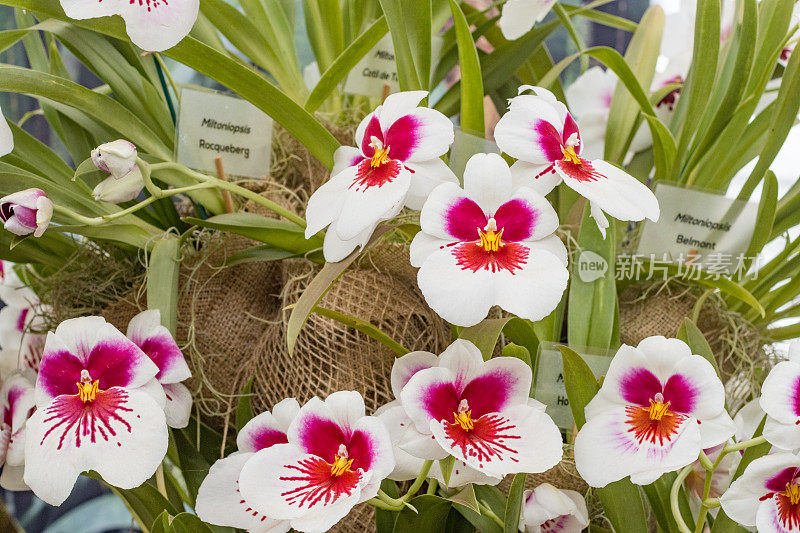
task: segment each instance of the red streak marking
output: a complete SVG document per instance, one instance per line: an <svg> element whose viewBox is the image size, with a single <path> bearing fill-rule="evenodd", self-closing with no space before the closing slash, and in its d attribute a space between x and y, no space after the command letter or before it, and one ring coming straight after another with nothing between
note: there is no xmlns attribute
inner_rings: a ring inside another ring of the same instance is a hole
<svg viewBox="0 0 800 533"><path fill-rule="evenodd" d="M377 167L371 167L371 159L364 159L357 165L357 174L355 179L349 188L355 188L356 191L365 191L371 187L380 187L393 181L399 174L403 166L400 162L391 159Z"/></svg>
<svg viewBox="0 0 800 533"><path fill-rule="evenodd" d="M627 417L626 421L630 427L627 432L634 434L634 438L641 444L646 440L653 444L657 444L662 447L665 442L669 442L686 416L671 411L667 411L660 420L650 420L649 408L635 406L626 406Z"/></svg>
<svg viewBox="0 0 800 533"><path fill-rule="evenodd" d="M299 471L302 475L296 476L284 476L279 479L283 481L297 481L305 484L280 494L285 497L290 505L296 505L310 509L319 503L324 506L334 503L341 497L351 495L354 489L358 484L362 476L361 472L348 470L339 476L332 476L331 471L331 464L319 457L304 458L296 465L284 465L284 468Z"/></svg>
<svg viewBox="0 0 800 533"><path fill-rule="evenodd" d="M479 243L467 242L457 244L461 245L453 249L452 253L457 260L457 264L464 270L470 269L473 273L483 269L494 273L504 270L514 274L526 264L530 251L525 247L517 243L504 243L496 252L486 251Z"/></svg>
<svg viewBox="0 0 800 533"><path fill-rule="evenodd" d="M50 435L60 428L61 432L58 438L59 442L57 448L61 449L70 433L74 433L74 444L77 449L82 445L81 439L88 437L91 443L97 442L97 433L106 441L117 434L113 426L113 422L119 422L127 431L131 433L131 425L123 418L122 414L132 412L131 408L125 407L128 399L128 393L120 389L112 389L98 392L93 402L85 404L81 401L78 395L58 396L46 410L44 424L53 423L52 427L47 430L40 443L44 442Z"/></svg>
<svg viewBox="0 0 800 533"><path fill-rule="evenodd" d="M474 421L474 428L469 431L462 429L458 423L444 423L445 436L459 449L464 457L472 457L478 460L480 464L501 458L506 453L511 455L510 459L515 462L519 460L513 456L519 453L517 449L510 447L508 441L521 439L520 435L507 432L517 428L509 420L495 413L491 413L482 416Z"/></svg>

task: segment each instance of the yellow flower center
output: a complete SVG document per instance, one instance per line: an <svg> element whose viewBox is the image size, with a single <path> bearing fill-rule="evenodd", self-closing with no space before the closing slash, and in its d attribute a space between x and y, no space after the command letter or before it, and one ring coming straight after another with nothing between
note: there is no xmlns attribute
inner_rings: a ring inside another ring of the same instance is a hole
<svg viewBox="0 0 800 533"><path fill-rule="evenodd" d="M569 161L574 164L579 165L581 164L581 159L577 154L573 146L562 146L561 148L564 160Z"/></svg>
<svg viewBox="0 0 800 533"><path fill-rule="evenodd" d="M657 393L652 400L650 398L649 416L650 420L661 421L662 419L669 411L670 401L665 402L662 393Z"/></svg>
<svg viewBox="0 0 800 533"><path fill-rule="evenodd" d="M331 467L331 473L334 477L338 477L350 471L354 459L350 459L346 448L344 444L340 444L337 454Z"/></svg>
<svg viewBox="0 0 800 533"><path fill-rule="evenodd" d="M486 252L497 252L501 246L503 246L502 240L503 228L498 233L495 218L490 218L485 228L482 229L478 228L478 232L480 239L480 245Z"/></svg>
<svg viewBox="0 0 800 533"><path fill-rule="evenodd" d="M797 505L800 501L800 485L790 483L786 485L786 488L782 494L787 497L792 505Z"/></svg>
<svg viewBox="0 0 800 533"><path fill-rule="evenodd" d="M384 164L390 159L388 155L390 149L389 145L384 147L382 141L376 137L371 138L370 146L374 149L374 153L371 159L370 166L372 168L377 168Z"/></svg>
<svg viewBox="0 0 800 533"><path fill-rule="evenodd" d="M471 417L471 411L466 400L462 399L456 412L454 412L454 425L459 425L464 431L471 431L474 427L474 423Z"/></svg>
<svg viewBox="0 0 800 533"><path fill-rule="evenodd" d="M96 380L92 382L77 382L76 384L78 388L80 399L85 403L89 403L95 400L96 395L99 390L99 380Z"/></svg>

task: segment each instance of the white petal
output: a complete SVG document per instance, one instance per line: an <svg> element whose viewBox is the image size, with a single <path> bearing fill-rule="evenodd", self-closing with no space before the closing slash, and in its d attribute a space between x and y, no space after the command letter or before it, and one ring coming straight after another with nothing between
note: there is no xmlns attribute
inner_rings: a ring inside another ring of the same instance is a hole
<svg viewBox="0 0 800 533"><path fill-rule="evenodd" d="M548 170L551 164L535 164L520 160L514 163L510 168L512 179L512 188L515 190L521 187L528 187L543 195L549 194L562 180L560 176L552 169Z"/></svg>
<svg viewBox="0 0 800 533"><path fill-rule="evenodd" d="M387 128L383 129L385 144L390 147L389 156L404 162L424 162L441 156L447 152L454 139L454 127L452 122L441 112L425 107L418 107L402 115ZM383 126L385 116L387 112L387 106L385 102L382 108L380 121Z"/></svg>
<svg viewBox="0 0 800 533"><path fill-rule="evenodd" d="M445 425L454 426L448 422L432 421L430 427L439 444L457 458L469 466L491 477L503 477L509 474L522 472L535 473L543 472L553 467L561 460L563 452L560 432L550 417L538 410L525 405L516 405L501 412L485 415L476 421L476 429L469 441L456 441L449 433ZM482 420L493 429L487 432L485 438L477 433Z"/></svg>
<svg viewBox="0 0 800 533"><path fill-rule="evenodd" d="M549 252L559 258L565 267L568 265L568 253L566 247L561 239L555 235L551 235L536 241L529 241L525 244L532 250L541 250Z"/></svg>
<svg viewBox="0 0 800 533"><path fill-rule="evenodd" d="M357 167L345 167L342 171L332 174L331 179L316 190L309 199L306 211L306 218L307 226L305 232L306 238L310 238L337 219L340 214L347 189L356 177Z"/></svg>
<svg viewBox="0 0 800 533"><path fill-rule="evenodd" d="M353 239L365 230L379 222L390 218L397 214L404 204L411 182L411 174L404 169L399 172L395 179L380 186L372 186L365 189L350 188L345 194L340 215L336 222L332 227L340 238L344 240Z"/></svg>
<svg viewBox="0 0 800 533"><path fill-rule="evenodd" d="M412 422L401 405L398 402L395 406L375 414L386 427L394 447L395 468L388 477L395 481L402 481L414 479L418 475L425 461L410 454L397 446L409 428L412 427Z"/></svg>
<svg viewBox="0 0 800 533"><path fill-rule="evenodd" d="M430 193L440 184L448 182L458 184L458 179L449 167L440 158L435 158L427 161L417 162L408 162L404 165L412 172L410 188L405 203L406 206L412 209L421 210Z"/></svg>
<svg viewBox="0 0 800 533"><path fill-rule="evenodd" d="M557 163L556 168L566 184L605 212L619 220L629 220L638 221L647 218L656 222L659 217L659 207L657 199L650 189L635 178L622 170L602 160L594 160L590 162L598 174L603 176L596 179L586 180L575 179L561 169Z"/></svg>
<svg viewBox="0 0 800 533"><path fill-rule="evenodd" d="M701 444L704 450L724 443L734 435L736 431L736 425L733 420L727 412L723 410L718 416L701 420L699 426L701 437ZM797 445L800 447L800 440Z"/></svg>
<svg viewBox="0 0 800 533"><path fill-rule="evenodd" d="M126 23L126 31L132 42L144 50L156 52L167 50L181 41L191 30L197 18L199 9L199 0L170 0L169 3L152 1L141 5L137 3L126 4L125 9L120 13Z"/></svg>
<svg viewBox="0 0 800 533"><path fill-rule="evenodd" d="M167 452L167 427L163 409L145 392L135 389L113 388L98 394L93 410L84 409L78 396L59 396L48 406L37 410L27 422L24 480L39 497L52 505L60 505L68 496L79 474L84 471L95 470L111 485L125 489L137 487L153 475Z"/></svg>
<svg viewBox="0 0 800 533"><path fill-rule="evenodd" d="M362 396L356 391L338 391L329 395L324 401L326 415L337 424L341 427L349 430L353 429L358 421L362 418L366 416L364 400ZM300 413L304 413L311 408L310 403L316 401L313 398L307 405L300 409Z"/></svg>
<svg viewBox="0 0 800 533"><path fill-rule="evenodd" d="M349 256L356 248L366 245L375 229L375 226L368 228L354 238L349 240L341 240L334 229L330 229L326 232L323 245L323 254L327 262L337 262L342 260Z"/></svg>
<svg viewBox="0 0 800 533"><path fill-rule="evenodd" d="M491 153L487 154L480 153L474 155L467 161L464 173L464 189L469 198L476 202L486 213L492 214L503 204L510 199L512 191L511 173L507 163L500 155Z"/></svg>
<svg viewBox="0 0 800 533"><path fill-rule="evenodd" d="M604 240L606 236L606 231L610 224L607 218L601 208L594 202L590 202L591 216L595 221L599 230Z"/></svg>
<svg viewBox="0 0 800 533"><path fill-rule="evenodd" d="M420 225L423 233L440 239L453 240L467 240L468 236L466 234L471 228L466 226L475 225L474 239L478 239L477 224L485 224L486 216L467 193L455 183L445 183L436 187L428 197L420 213Z"/></svg>
<svg viewBox="0 0 800 533"><path fill-rule="evenodd" d="M390 94L379 108L378 116L379 115L381 130L385 133L392 124L401 117L409 114L416 110L420 102L428 95L428 91L404 91Z"/></svg>
<svg viewBox="0 0 800 533"><path fill-rule="evenodd" d="M562 142L561 138L564 124L564 119L561 115L559 106L543 97L530 95L522 95L510 100L510 110L502 116L495 129L495 140L502 151L515 158L535 164L548 165L563 156L560 150Z"/></svg>
<svg viewBox="0 0 800 533"><path fill-rule="evenodd" d="M596 415L588 420L578 433L575 443L575 456L576 466L581 476L590 486L601 487L630 475L633 482L638 481L633 477L638 474L647 474L650 478L660 472L661 474L681 468L693 462L701 449L699 429L695 420L691 418L684 419L675 429L675 433L662 445L644 437L641 442L635 437L627 420L628 415L623 405Z"/></svg>
<svg viewBox="0 0 800 533"><path fill-rule="evenodd" d="M768 442L778 448L791 451L800 448L800 426L794 423L784 424L767 415L765 426L763 431L763 435Z"/></svg>
<svg viewBox="0 0 800 533"><path fill-rule="evenodd" d="M543 19L551 9L556 0L510 0L503 5L501 15L498 24L504 37L509 40L515 40L521 37L533 28L533 25Z"/></svg>
<svg viewBox="0 0 800 533"><path fill-rule="evenodd" d="M401 390L415 373L423 369L438 366L439 361L439 357L433 353L422 351L414 351L395 359L391 372L391 381L392 391L395 397L399 399Z"/></svg>
<svg viewBox="0 0 800 533"><path fill-rule="evenodd" d="M174 428L183 428L187 426L191 413L193 402L191 393L187 387L181 383L174 383L172 384L163 384L163 388L166 395L166 399L165 412L167 425Z"/></svg>
<svg viewBox="0 0 800 533"><path fill-rule="evenodd" d="M518 270L512 274L507 271L499 272L494 279L495 295L494 303L505 310L514 314L521 318L536 321L543 319L551 313L558 305L567 286L569 274L563 262L563 257L560 258L546 250L530 248L529 255L526 263Z"/></svg>
<svg viewBox="0 0 800 533"><path fill-rule="evenodd" d="M410 246L410 262L412 266L419 268L433 252L445 248L448 244L457 242L442 239L430 235L420 230L414 237Z"/></svg>
<svg viewBox="0 0 800 533"><path fill-rule="evenodd" d="M301 408L295 398L287 398L276 404L271 412L267 411L259 414L246 423L237 434L237 446L240 451L248 451L253 453L276 444L286 442L288 429Z"/></svg>
<svg viewBox="0 0 800 533"><path fill-rule="evenodd" d="M774 366L764 381L760 403L761 408L772 418L784 424L793 424L800 421L800 399L798 395L800 388L800 364L790 361L783 361Z"/></svg>
<svg viewBox="0 0 800 533"><path fill-rule="evenodd" d="M331 170L331 176L335 176L347 168L354 166L364 158L359 148L343 145L336 149L334 153L334 164Z"/></svg>
<svg viewBox="0 0 800 533"><path fill-rule="evenodd" d="M9 491L26 491L30 489L23 479L25 469L24 465L17 466L13 466L6 464L3 468L0 474L0 487Z"/></svg>
<svg viewBox="0 0 800 533"><path fill-rule="evenodd" d="M115 2L99 2L96 4L82 0L61 0L61 5L66 15L70 18L80 20L105 16L110 16L121 12L123 1Z"/></svg>
<svg viewBox="0 0 800 533"><path fill-rule="evenodd" d="M566 100L572 113L579 121L591 113L608 113L617 81L617 77L611 69L604 70L601 66L593 66L588 69L575 80L565 91ZM582 138L587 135L581 127Z"/></svg>
<svg viewBox="0 0 800 533"><path fill-rule="evenodd" d="M198 491L195 509L198 516L205 522L216 525L244 529L252 533L285 533L291 528L287 521L272 520L253 510L247 502L242 503L242 497L238 487L238 478L243 466L254 454L250 453L236 452L225 458L217 461L211 466L208 474L202 483Z"/></svg>

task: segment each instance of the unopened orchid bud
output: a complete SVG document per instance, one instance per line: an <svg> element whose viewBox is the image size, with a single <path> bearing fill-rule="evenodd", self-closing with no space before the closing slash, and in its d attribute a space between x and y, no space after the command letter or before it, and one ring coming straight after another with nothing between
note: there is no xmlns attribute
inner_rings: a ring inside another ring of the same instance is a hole
<svg viewBox="0 0 800 533"><path fill-rule="evenodd" d="M33 233L35 237L40 237L49 225L53 212L53 204L43 191L37 188L30 188L0 198L0 217L6 230L21 236Z"/></svg>
<svg viewBox="0 0 800 533"><path fill-rule="evenodd" d="M96 200L112 203L121 203L135 199L143 189L144 183L141 171L137 167L120 179L116 178L113 175L108 177L97 185L94 189L92 194Z"/></svg>
<svg viewBox="0 0 800 533"><path fill-rule="evenodd" d="M124 139L114 141L103 144L91 151L91 155L92 161L99 170L109 173L115 178L119 179L128 175L136 166L136 162L138 154L135 145Z"/></svg>

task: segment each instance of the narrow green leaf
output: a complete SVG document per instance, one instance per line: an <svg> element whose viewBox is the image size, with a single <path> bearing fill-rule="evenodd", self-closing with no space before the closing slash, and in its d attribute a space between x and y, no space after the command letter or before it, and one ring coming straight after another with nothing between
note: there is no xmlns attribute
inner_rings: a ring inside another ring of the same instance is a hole
<svg viewBox="0 0 800 533"><path fill-rule="evenodd" d="M449 501L438 496L430 495L423 495L411 498L409 505L414 508L405 507L397 517L394 528L394 533L440 533L453 504Z"/></svg>
<svg viewBox="0 0 800 533"><path fill-rule="evenodd" d="M455 0L449 0L450 6L453 16L457 42L461 77L461 127L466 130L483 134L484 130L484 112L483 101L484 95L483 82L480 63L476 47L471 34L467 20Z"/></svg>
<svg viewBox="0 0 800 533"><path fill-rule="evenodd" d="M691 349L693 354L700 355L710 362L719 377L720 373L713 352L702 332L691 319L685 318L678 330L676 337L686 343Z"/></svg>
<svg viewBox="0 0 800 533"><path fill-rule="evenodd" d="M450 455L444 459L439 460L439 466L443 476L444 484L447 485L449 484L451 475L454 467L455 461L455 456Z"/></svg>
<svg viewBox="0 0 800 533"><path fill-rule="evenodd" d="M251 378L244 386L240 394L237 405L235 421L237 430L238 433L255 415L252 406L252 389L255 378Z"/></svg>
<svg viewBox="0 0 800 533"><path fill-rule="evenodd" d="M212 531L208 524L206 524L195 515L191 513L183 512L173 518L171 525L173 533L212 533Z"/></svg>
<svg viewBox="0 0 800 533"><path fill-rule="evenodd" d="M400 356L407 354L411 351L401 345L378 328L370 323L358 318L326 308L314 305L313 312L337 321L362 333L379 342L396 353Z"/></svg>
<svg viewBox="0 0 800 533"><path fill-rule="evenodd" d="M275 261L298 256L298 254L267 245L260 245L237 252L228 256L225 262L225 266L232 266L243 263L252 262Z"/></svg>
<svg viewBox="0 0 800 533"><path fill-rule="evenodd" d="M778 183L774 172L768 170L765 177L754 230L752 238L744 257L754 257L761 252L769 240L772 233L778 201Z"/></svg>
<svg viewBox="0 0 800 533"><path fill-rule="evenodd" d="M407 32L408 25L404 21L404 9L408 6L416 3L403 3L399 0L379 0L385 15L392 38L395 54L395 58L401 91L422 89L423 85L419 78L414 56ZM421 3L430 5L428 1L423 0Z"/></svg>
<svg viewBox="0 0 800 533"><path fill-rule="evenodd" d="M162 323L175 337L177 326L178 277L180 268L179 237L169 234L158 240L153 246L148 263L147 284L147 301L148 309L159 309Z"/></svg>
<svg viewBox="0 0 800 533"><path fill-rule="evenodd" d="M567 346L559 345L558 347L562 355L565 386L576 427L580 429L586 422L584 408L599 390L599 386L590 368L579 354Z"/></svg>
<svg viewBox="0 0 800 533"><path fill-rule="evenodd" d="M266 217L253 213L229 213L215 216L205 220L191 217L184 218L185 222L198 226L211 228L238 234L264 243L270 246L296 254L302 254L322 247L322 237L316 236L306 239L302 228L290 222Z"/></svg>
<svg viewBox="0 0 800 533"><path fill-rule="evenodd" d="M163 511L155 520L152 525L150 529L150 533L169 533L171 532L169 520L170 516L167 511Z"/></svg>
<svg viewBox="0 0 800 533"><path fill-rule="evenodd" d="M305 110L311 113L316 111L357 64L388 32L388 27L385 17L382 16L360 35L331 63L309 95L304 105Z"/></svg>
<svg viewBox="0 0 800 533"><path fill-rule="evenodd" d="M451 502L459 504L469 508L476 512L480 512L479 506L473 484L467 484L464 488L455 493L454 495L447 498Z"/></svg>
<svg viewBox="0 0 800 533"><path fill-rule="evenodd" d="M525 488L526 473L520 473L515 475L509 490L508 501L506 505L504 533L517 533L518 531L521 512L523 504L523 495Z"/></svg>

